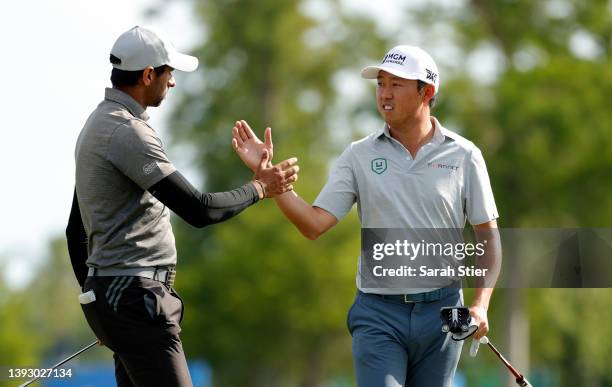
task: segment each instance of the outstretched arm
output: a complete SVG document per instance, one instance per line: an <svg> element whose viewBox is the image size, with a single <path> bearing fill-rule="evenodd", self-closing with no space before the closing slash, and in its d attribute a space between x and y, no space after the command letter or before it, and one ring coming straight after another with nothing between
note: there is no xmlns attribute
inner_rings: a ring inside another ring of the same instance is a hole
<svg viewBox="0 0 612 387"><path fill-rule="evenodd" d="M298 229L303 235L312 240L317 238L322 234L335 225L338 221L335 217L326 211L318 207L312 206L306 202L295 192L291 191L275 197L275 201L281 211ZM256 166L256 162L261 156L262 152L268 152L272 155L273 147L271 128L266 128L264 136L265 142L261 142L245 120L237 121L232 131L232 146L236 152L247 166L252 169ZM296 174L299 169L296 165Z"/></svg>
<svg viewBox="0 0 612 387"><path fill-rule="evenodd" d="M194 187L188 181L180 172L176 171L155 184L148 189L149 192L183 219L193 226L200 228L227 220L238 214L259 200L268 197L272 197L291 190L292 184L297 178L296 171L293 167L297 161L295 158L284 161L273 167L268 167L269 161L269 156L266 151L262 156L255 174L254 180L236 189L230 191L213 193L201 193Z"/></svg>
<svg viewBox="0 0 612 387"><path fill-rule="evenodd" d="M316 206L312 206L306 202L295 192L292 191L275 197L275 202L281 211L295 226L303 235L309 239L314 240L338 223L338 219L326 211Z"/></svg>
<svg viewBox="0 0 612 387"><path fill-rule="evenodd" d="M178 170L171 174L149 188L149 192L171 210L192 226L200 228L227 220L243 211L261 198L261 194L257 192L256 185L251 182L231 191L212 193L201 193L194 187L190 183Z"/></svg>

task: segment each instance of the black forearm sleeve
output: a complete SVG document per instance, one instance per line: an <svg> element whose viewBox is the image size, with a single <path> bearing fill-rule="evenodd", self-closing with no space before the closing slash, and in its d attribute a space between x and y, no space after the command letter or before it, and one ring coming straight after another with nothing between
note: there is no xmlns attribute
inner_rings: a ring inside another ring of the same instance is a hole
<svg viewBox="0 0 612 387"><path fill-rule="evenodd" d="M224 221L238 214L259 200L259 194L251 182L231 191L214 193L201 193L189 183L189 182L180 172L176 171L149 188L149 192L183 219L193 226L200 228L216 223Z"/></svg>
<svg viewBox="0 0 612 387"><path fill-rule="evenodd" d="M68 251L73 269L78 282L82 288L87 275L87 270L86 261L88 257L88 251L87 247L88 241L87 235L82 222L79 205L75 189L72 206L66 231Z"/></svg>

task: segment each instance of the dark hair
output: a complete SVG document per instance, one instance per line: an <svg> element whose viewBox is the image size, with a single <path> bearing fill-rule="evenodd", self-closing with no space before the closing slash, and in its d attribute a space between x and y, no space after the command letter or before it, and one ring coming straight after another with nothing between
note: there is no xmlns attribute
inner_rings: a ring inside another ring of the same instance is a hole
<svg viewBox="0 0 612 387"><path fill-rule="evenodd" d="M423 90L425 86L429 85L429 84L420 80L417 80L417 90L419 93ZM432 108L434 107L436 100L436 95L435 95L430 99L429 103L429 107Z"/></svg>
<svg viewBox="0 0 612 387"><path fill-rule="evenodd" d="M110 79L112 84L114 87L131 86L136 85L138 81L142 76L144 70L128 71L113 68L112 70ZM164 65L154 68L155 73L159 76L165 72L167 65ZM113 64L117 64L121 63L121 59L111 54L110 55L110 62Z"/></svg>

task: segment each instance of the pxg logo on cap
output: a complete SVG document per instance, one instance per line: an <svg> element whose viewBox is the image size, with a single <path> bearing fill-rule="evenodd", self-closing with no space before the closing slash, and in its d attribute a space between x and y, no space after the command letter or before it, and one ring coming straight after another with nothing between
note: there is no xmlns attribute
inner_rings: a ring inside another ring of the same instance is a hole
<svg viewBox="0 0 612 387"><path fill-rule="evenodd" d="M434 86L436 94L438 92L439 86L439 76L438 69L433 59L427 52L416 46L401 45L393 48L386 53L379 65L365 67L361 72L362 77L368 79L376 79L380 70L385 71L399 77L406 79L419 80Z"/></svg>

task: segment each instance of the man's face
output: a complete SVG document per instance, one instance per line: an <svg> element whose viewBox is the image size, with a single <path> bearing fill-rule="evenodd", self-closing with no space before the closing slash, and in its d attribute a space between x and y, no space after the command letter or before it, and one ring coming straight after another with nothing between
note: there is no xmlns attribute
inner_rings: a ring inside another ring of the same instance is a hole
<svg viewBox="0 0 612 387"><path fill-rule="evenodd" d="M173 74L173 69L167 66L162 74L158 75L154 71L152 72L153 80L148 88L148 101L149 101L147 105L155 107L159 106L166 96L168 92L168 90L176 85L175 80Z"/></svg>
<svg viewBox="0 0 612 387"><path fill-rule="evenodd" d="M424 107L424 93L417 90L417 81L401 78L382 70L378 73L376 93L377 107L380 114L388 125L393 128L398 128L413 121Z"/></svg>

